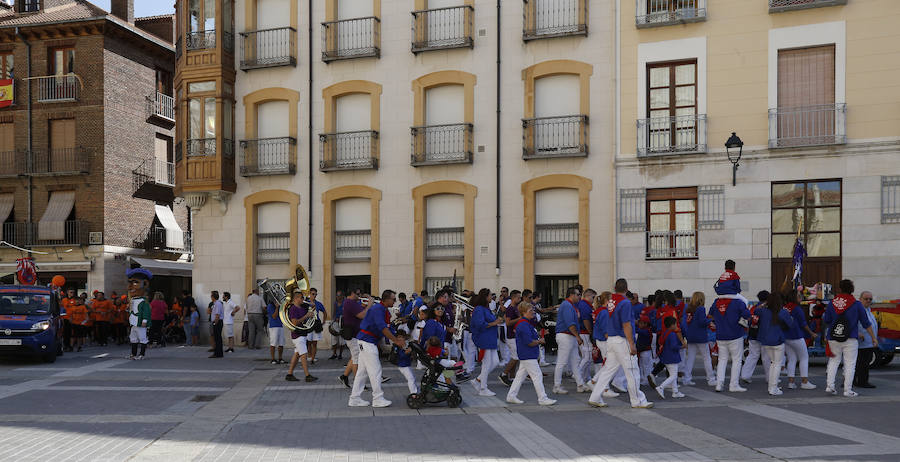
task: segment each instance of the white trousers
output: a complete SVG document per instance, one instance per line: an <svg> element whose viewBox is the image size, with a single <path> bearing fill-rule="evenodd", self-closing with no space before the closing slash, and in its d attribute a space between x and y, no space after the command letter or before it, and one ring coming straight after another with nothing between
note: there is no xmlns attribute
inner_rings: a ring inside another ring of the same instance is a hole
<svg viewBox="0 0 900 462"><path fill-rule="evenodd" d="M505 366L509 362L511 358L511 354L510 350L508 346L505 342L498 340L498 350L500 354L500 365Z"/></svg>
<svg viewBox="0 0 900 462"><path fill-rule="evenodd" d="M378 345L365 341L359 341L358 368L354 380L350 400L360 399L367 379L372 389L373 401L384 400L384 394L381 383L382 379L382 366L380 362Z"/></svg>
<svg viewBox="0 0 900 462"><path fill-rule="evenodd" d="M764 353L770 360L767 365L768 367L767 372L768 390L771 391L778 388L778 381L784 357L785 348L784 344L773 346L763 346L762 348Z"/></svg>
<svg viewBox="0 0 900 462"><path fill-rule="evenodd" d="M640 384L645 385L649 384L646 377L651 374L653 366L652 350L647 350L639 353L638 357L639 367L640 381L639 379Z"/></svg>
<svg viewBox="0 0 900 462"><path fill-rule="evenodd" d="M715 380L715 375L712 366L708 343L688 343L687 352L685 362L685 366L683 370L684 378L684 382L690 382L692 379L692 373L696 358L698 354L702 357L707 382L711 382Z"/></svg>
<svg viewBox="0 0 900 462"><path fill-rule="evenodd" d="M627 388L624 369L620 369L615 374L611 382L614 385L621 390ZM606 359L608 355L608 346L606 341L595 340L597 346L600 351L603 358ZM641 378L649 374L649 370L647 374L639 375L638 381L639 383ZM640 367L636 373L640 374ZM595 372L592 376L596 376ZM596 371L599 372L600 368Z"/></svg>
<svg viewBox="0 0 900 462"><path fill-rule="evenodd" d="M667 364L665 365L668 375L668 377L659 385L660 389L665 389L669 386L674 394L678 392L678 382L677 377L679 363L674 364Z"/></svg>
<svg viewBox="0 0 900 462"><path fill-rule="evenodd" d="M851 391L855 370L858 353L858 340L854 338L850 338L844 342L839 342L831 340L828 341L830 349L834 356L828 358L826 383L828 389L835 390L835 381L838 367L843 360L844 382L844 392Z"/></svg>
<svg viewBox="0 0 900 462"><path fill-rule="evenodd" d="M809 378L808 370L809 360L808 351L805 339L789 339L785 340L785 350L787 354L787 377L793 378L799 362L800 378Z"/></svg>
<svg viewBox="0 0 900 462"><path fill-rule="evenodd" d="M606 341L608 353L603 366L594 378L595 384L589 400L593 402L603 403L602 394L620 368L625 370L625 375L630 401L632 406L644 405L647 401L645 396L640 390L636 379L638 367L636 355L631 356L626 338L611 335Z"/></svg>
<svg viewBox="0 0 900 462"><path fill-rule="evenodd" d="M740 379L748 380L751 378L756 367L757 362L761 357L764 371L771 361L771 359L767 352L763 350L762 345L758 340L750 339L748 343L748 355L744 362L741 370Z"/></svg>
<svg viewBox="0 0 900 462"><path fill-rule="evenodd" d="M410 394L418 393L418 389L416 380L411 366L406 366L404 367L399 367L399 370L406 380Z"/></svg>
<svg viewBox="0 0 900 462"><path fill-rule="evenodd" d="M593 361L592 354L593 345L591 343L590 335L586 334L579 334L583 342L580 348L581 358L577 366L577 368L581 376L586 379L592 376L592 365Z"/></svg>
<svg viewBox="0 0 900 462"><path fill-rule="evenodd" d="M130 343L135 343L148 344L147 327L143 327L131 326L129 337L130 339Z"/></svg>
<svg viewBox="0 0 900 462"><path fill-rule="evenodd" d="M731 340L717 340L718 351L719 351L716 380L718 388L724 386L725 375L728 362L730 358L732 364L729 388L735 388L739 387L739 380L741 372L743 351L743 337Z"/></svg>
<svg viewBox="0 0 900 462"><path fill-rule="evenodd" d="M465 364L464 367L464 371L471 374L475 369L477 353L477 348L473 342L471 331L465 331L463 334L463 356Z"/></svg>
<svg viewBox="0 0 900 462"><path fill-rule="evenodd" d="M538 401L544 400L548 398L543 383L543 375L538 363L537 359L530 359L528 360L519 360L518 369L507 395L507 399L516 398L525 379L526 375L530 377L533 383Z"/></svg>
<svg viewBox="0 0 900 462"><path fill-rule="evenodd" d="M577 367L580 360L578 344L576 338L570 334L560 333L556 333L555 337L558 347L557 360L554 372L554 387L561 386L562 379L562 375L567 365L571 367L575 381L580 386L584 384L581 374Z"/></svg>
<svg viewBox="0 0 900 462"><path fill-rule="evenodd" d="M481 370L476 383L478 390L487 390L487 385L490 373L498 364L497 350L493 349L486 349L481 362Z"/></svg>

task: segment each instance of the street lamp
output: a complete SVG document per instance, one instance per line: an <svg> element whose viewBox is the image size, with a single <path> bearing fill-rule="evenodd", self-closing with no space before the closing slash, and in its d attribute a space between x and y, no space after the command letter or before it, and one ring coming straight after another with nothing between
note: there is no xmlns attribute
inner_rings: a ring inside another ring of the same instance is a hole
<svg viewBox="0 0 900 462"><path fill-rule="evenodd" d="M726 141L725 145L729 161L733 164L733 186L736 186L736 174L742 154L743 141L737 136L735 132L732 132L730 138Z"/></svg>

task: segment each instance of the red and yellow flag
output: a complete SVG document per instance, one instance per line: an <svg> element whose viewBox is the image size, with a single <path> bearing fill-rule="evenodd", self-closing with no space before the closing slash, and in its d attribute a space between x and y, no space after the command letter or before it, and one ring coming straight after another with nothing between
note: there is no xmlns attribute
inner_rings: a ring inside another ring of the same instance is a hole
<svg viewBox="0 0 900 462"><path fill-rule="evenodd" d="M13 79L0 79L0 108L8 107L12 105L14 100L14 83Z"/></svg>

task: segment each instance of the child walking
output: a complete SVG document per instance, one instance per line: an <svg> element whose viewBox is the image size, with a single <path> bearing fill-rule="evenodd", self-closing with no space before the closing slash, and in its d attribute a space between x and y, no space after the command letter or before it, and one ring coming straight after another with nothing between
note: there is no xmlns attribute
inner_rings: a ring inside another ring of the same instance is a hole
<svg viewBox="0 0 900 462"><path fill-rule="evenodd" d="M662 399L665 399L664 389L671 386L673 398L681 398L686 396L678 391L678 366L681 362L681 358L680 351L683 347L683 343L677 335L674 328L676 321L674 317L667 317L663 319L664 329L660 336L659 342L660 346L659 353L660 362L665 365L669 377L659 385L655 389Z"/></svg>
<svg viewBox="0 0 900 462"><path fill-rule="evenodd" d="M525 402L516 397L527 375L531 378L538 398L538 403L545 406L555 404L556 400L548 398L543 383L543 375L538 362L539 346L544 344L544 340L539 338L537 332L530 321L534 319L536 313L530 302L521 302L518 306L519 319L513 328L515 335L516 349L519 360L518 370L507 394L506 401L513 404L521 404Z"/></svg>
<svg viewBox="0 0 900 462"><path fill-rule="evenodd" d="M418 388L411 364L411 350L408 345L409 345L410 336L408 332L401 330L397 332L397 337L405 342L407 346L404 348L397 347L397 365L401 374L403 375L407 382L408 387L410 394L418 393Z"/></svg>
<svg viewBox="0 0 900 462"><path fill-rule="evenodd" d="M190 306L190 319L189 323L191 336L191 340L190 344L191 346L199 344L199 314L196 306Z"/></svg>

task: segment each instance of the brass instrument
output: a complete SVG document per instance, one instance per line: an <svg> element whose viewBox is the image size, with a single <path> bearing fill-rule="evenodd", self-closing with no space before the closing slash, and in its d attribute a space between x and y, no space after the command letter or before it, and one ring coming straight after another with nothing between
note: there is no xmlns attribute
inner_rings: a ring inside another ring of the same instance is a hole
<svg viewBox="0 0 900 462"><path fill-rule="evenodd" d="M466 311L470 316L474 309L467 299L455 293L451 293L453 301L454 313L454 326L455 331L453 335L454 341L460 341L462 338L464 329L468 329L469 325L468 321L466 318Z"/></svg>
<svg viewBox="0 0 900 462"><path fill-rule="evenodd" d="M316 315L308 317L306 321L298 325L293 324L288 315L288 311L291 301L291 297L294 292L299 291L306 299L310 290L310 283L306 272L302 265L296 265L294 272L294 277L286 282L284 286L274 282L270 282L268 278L259 283L259 287L274 300L278 309L279 317L285 327L302 335L306 335L313 332L315 324L318 319ZM313 305L309 309L316 310Z"/></svg>

